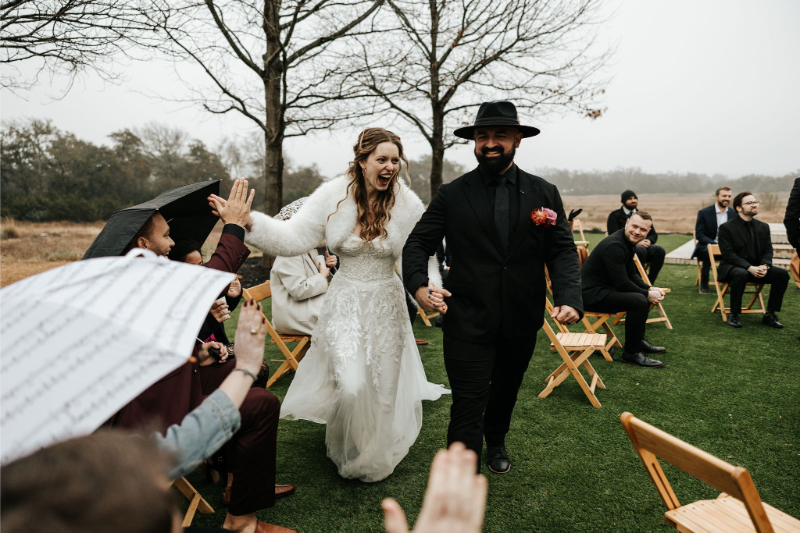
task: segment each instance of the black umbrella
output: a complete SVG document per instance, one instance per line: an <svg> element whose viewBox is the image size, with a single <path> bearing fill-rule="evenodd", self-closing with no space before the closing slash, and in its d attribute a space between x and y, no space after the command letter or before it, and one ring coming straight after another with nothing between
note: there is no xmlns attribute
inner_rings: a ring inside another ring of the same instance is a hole
<svg viewBox="0 0 800 533"><path fill-rule="evenodd" d="M152 200L115 212L84 255L82 259L121 255L127 245L152 215L158 210L170 225L170 236L175 241L187 239L204 242L219 219L213 214L207 199L210 194L219 194L220 179L184 185L165 191Z"/></svg>

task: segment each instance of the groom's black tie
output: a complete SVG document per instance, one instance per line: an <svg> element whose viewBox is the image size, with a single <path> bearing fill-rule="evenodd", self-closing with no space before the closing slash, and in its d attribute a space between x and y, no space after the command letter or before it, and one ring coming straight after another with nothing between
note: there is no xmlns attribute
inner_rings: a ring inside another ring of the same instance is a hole
<svg viewBox="0 0 800 533"><path fill-rule="evenodd" d="M495 198L494 217L495 224L503 250L507 252L509 240L509 194L505 184L507 178L503 175L496 176L497 186Z"/></svg>

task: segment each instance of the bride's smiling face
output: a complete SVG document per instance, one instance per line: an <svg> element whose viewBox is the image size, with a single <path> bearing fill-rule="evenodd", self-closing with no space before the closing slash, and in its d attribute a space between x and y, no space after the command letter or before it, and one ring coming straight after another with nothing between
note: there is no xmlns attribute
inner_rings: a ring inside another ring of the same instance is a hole
<svg viewBox="0 0 800 533"><path fill-rule="evenodd" d="M393 177L399 173L401 161L398 146L391 142L383 142L376 147L369 155L366 160L359 163L362 169L364 175L368 195L374 192L384 191L388 189Z"/></svg>

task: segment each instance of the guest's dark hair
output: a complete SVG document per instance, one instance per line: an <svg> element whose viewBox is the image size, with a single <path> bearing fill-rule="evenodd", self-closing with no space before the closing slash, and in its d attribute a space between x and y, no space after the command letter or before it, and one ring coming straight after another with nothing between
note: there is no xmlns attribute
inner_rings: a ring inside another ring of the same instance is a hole
<svg viewBox="0 0 800 533"><path fill-rule="evenodd" d="M630 216L638 216L644 220L652 221L653 220L651 215L646 211L642 210L643 211L637 211L632 215Z"/></svg>
<svg viewBox="0 0 800 533"><path fill-rule="evenodd" d="M2 526L3 533L170 533L176 508L166 486L169 458L159 451L153 442L139 435L117 430L102 430L92 435L58 443L4 466L0 471Z"/></svg>
<svg viewBox="0 0 800 533"><path fill-rule="evenodd" d="M742 200L747 196L753 195L753 193L749 191L744 191L738 194L737 194L733 201L733 208L735 209L742 206Z"/></svg>
<svg viewBox="0 0 800 533"><path fill-rule="evenodd" d="M726 186L722 186L722 187L717 188L715 192L715 196L719 196L720 192L723 191L731 191L731 188Z"/></svg>
<svg viewBox="0 0 800 533"><path fill-rule="evenodd" d="M134 236L128 244L123 251L122 255L126 254L132 249L138 246L138 239L141 237L150 238L155 229L155 224L154 219L155 213L148 218L148 219L140 229Z"/></svg>
<svg viewBox="0 0 800 533"><path fill-rule="evenodd" d="M192 240L180 240L175 243L168 255L168 258L173 261L184 262L187 256L191 253L196 251L202 255L201 248L202 250L202 243Z"/></svg>

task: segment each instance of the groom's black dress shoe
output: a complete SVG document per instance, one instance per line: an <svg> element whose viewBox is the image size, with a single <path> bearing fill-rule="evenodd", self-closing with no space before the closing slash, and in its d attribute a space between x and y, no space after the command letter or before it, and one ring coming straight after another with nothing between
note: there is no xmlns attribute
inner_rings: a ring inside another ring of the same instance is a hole
<svg viewBox="0 0 800 533"><path fill-rule="evenodd" d="M642 352L646 354L655 354L666 353L667 349L664 347L654 346L646 340L642 339L641 343L642 347Z"/></svg>
<svg viewBox="0 0 800 533"><path fill-rule="evenodd" d="M641 352L630 354L624 351L621 357L622 363L635 364L644 367L655 368L663 366L663 362L651 358Z"/></svg>
<svg viewBox="0 0 800 533"><path fill-rule="evenodd" d="M494 473L501 474L509 472L511 467L511 463L505 447L504 445L502 446L487 446L487 463L490 471Z"/></svg>
<svg viewBox="0 0 800 533"><path fill-rule="evenodd" d="M742 326L739 320L738 315L733 313L729 313L727 319L727 325L734 328L742 328Z"/></svg>

